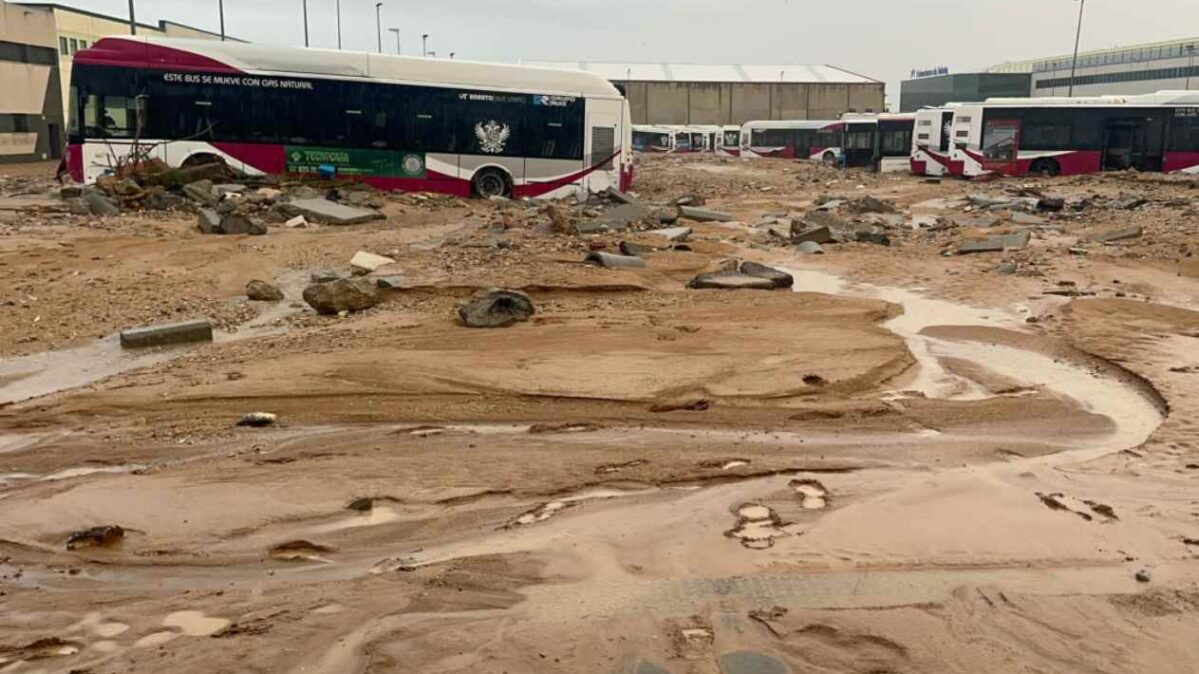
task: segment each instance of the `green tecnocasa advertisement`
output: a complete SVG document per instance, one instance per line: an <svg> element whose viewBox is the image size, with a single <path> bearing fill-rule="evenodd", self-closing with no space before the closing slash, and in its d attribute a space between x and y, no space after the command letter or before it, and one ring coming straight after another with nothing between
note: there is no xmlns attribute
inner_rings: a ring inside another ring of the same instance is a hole
<svg viewBox="0 0 1199 674"><path fill-rule="evenodd" d="M333 166L339 175L372 176L406 178L425 178L426 172L424 154L385 150L363 149L337 149L302 146L285 146L285 163L287 173L317 173L320 166Z"/></svg>

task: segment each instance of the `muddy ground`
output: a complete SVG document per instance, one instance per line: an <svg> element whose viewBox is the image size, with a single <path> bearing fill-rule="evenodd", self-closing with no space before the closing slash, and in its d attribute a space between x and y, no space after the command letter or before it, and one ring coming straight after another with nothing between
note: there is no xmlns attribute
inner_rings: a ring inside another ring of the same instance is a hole
<svg viewBox="0 0 1199 674"><path fill-rule="evenodd" d="M646 232L560 233L542 204L479 202L401 194L384 199L385 220L345 227L271 228L265 237L202 235L193 212L139 212L110 217L71 215L54 206L46 165L0 173L0 672L594 672L662 674L1030 672L1193 673L1199 660L1199 183L1193 178L1130 175L977 183L831 170L787 161L654 157L640 159L636 196L657 206L696 193L734 221L696 223L683 251ZM341 271L357 250L391 256L403 283L372 310L320 317L299 299L313 270ZM478 289L523 289L538 307L533 319L502 329L463 328L455 309ZM131 326L207 317L218 327L214 344L122 352L114 333ZM793 290L687 290L687 281L734 258L763 262L793 273ZM777 232L825 201L841 221L870 235L803 256ZM658 245L643 269L604 270L581 262L591 249L615 250L622 240ZM1000 252L956 255L963 243L1028 231L1029 243ZM250 302L242 293L252 278L276 282L287 296L282 303ZM984 206L978 197L1063 200L1063 208ZM279 415L265 429L235 426L250 411ZM861 197L882 199L894 213L860 213ZM1095 236L1134 225L1136 235L1102 243Z"/></svg>

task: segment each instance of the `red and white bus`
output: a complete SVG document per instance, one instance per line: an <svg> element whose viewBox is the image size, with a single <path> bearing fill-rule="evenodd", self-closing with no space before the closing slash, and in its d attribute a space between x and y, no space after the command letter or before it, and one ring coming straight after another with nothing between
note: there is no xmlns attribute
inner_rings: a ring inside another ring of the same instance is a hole
<svg viewBox="0 0 1199 674"><path fill-rule="evenodd" d="M942 107L933 107L921 109L915 113L914 128L909 163L912 174L928 176L961 175L963 168L961 162L954 160L952 139L953 113L958 104L952 104Z"/></svg>
<svg viewBox="0 0 1199 674"><path fill-rule="evenodd" d="M839 165L841 156L843 122L830 120L795 120L791 121L751 121L741 126L741 157L770 157L809 159L819 160L830 166Z"/></svg>
<svg viewBox="0 0 1199 674"><path fill-rule="evenodd" d="M670 129L664 127L649 125L633 125L632 130L632 144L635 151L646 153L665 153L672 152L674 148L674 132Z"/></svg>
<svg viewBox="0 0 1199 674"><path fill-rule="evenodd" d="M382 189L441 192L465 196L555 197L628 187L632 179L631 126L627 101L609 81L587 72L341 51L283 48L228 42L124 36L105 38L76 53L70 92L70 139L68 168L76 181L91 182L113 169L117 158L128 154L134 144L174 168L219 160L246 174L324 174L365 182Z"/></svg>
<svg viewBox="0 0 1199 674"><path fill-rule="evenodd" d="M1072 175L1113 170L1135 169L1144 172L1183 172L1199 174L1199 92L1165 91L1147 95L1086 98L992 99L980 104L963 104L954 109L952 132L954 147L953 159L960 162L965 177L993 173L1016 176L1025 174Z"/></svg>
<svg viewBox="0 0 1199 674"><path fill-rule="evenodd" d="M721 127L721 134L717 139L717 143L715 149L715 153L719 156L729 156L736 157L741 155L740 142L741 127L734 125L726 125Z"/></svg>

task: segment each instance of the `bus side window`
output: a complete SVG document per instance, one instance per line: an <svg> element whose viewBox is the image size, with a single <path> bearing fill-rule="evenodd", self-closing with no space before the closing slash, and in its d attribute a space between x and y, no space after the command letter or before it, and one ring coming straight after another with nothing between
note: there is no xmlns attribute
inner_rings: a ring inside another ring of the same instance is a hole
<svg viewBox="0 0 1199 674"><path fill-rule="evenodd" d="M83 113L83 122L86 135L92 137L102 136L99 124L100 114L100 97L94 94L86 95Z"/></svg>
<svg viewBox="0 0 1199 674"><path fill-rule="evenodd" d="M104 96L100 120L102 135L113 138L133 138L138 136L144 115L147 97Z"/></svg>

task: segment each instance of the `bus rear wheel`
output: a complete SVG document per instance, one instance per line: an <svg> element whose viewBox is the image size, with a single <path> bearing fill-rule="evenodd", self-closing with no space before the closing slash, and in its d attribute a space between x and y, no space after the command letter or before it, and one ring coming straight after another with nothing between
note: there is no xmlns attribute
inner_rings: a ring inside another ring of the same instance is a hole
<svg viewBox="0 0 1199 674"><path fill-rule="evenodd" d="M494 197L510 197L512 192L511 182L507 174L498 168L486 168L477 172L472 180L472 190L476 196L486 199Z"/></svg>
<svg viewBox="0 0 1199 674"><path fill-rule="evenodd" d="M190 156L182 163L181 168L185 169L214 164L225 164L224 159L220 156L208 153L198 153Z"/></svg>
<svg viewBox="0 0 1199 674"><path fill-rule="evenodd" d="M1047 177L1051 177L1060 175L1060 166L1054 159L1038 159L1032 163L1029 169L1031 173Z"/></svg>
<svg viewBox="0 0 1199 674"><path fill-rule="evenodd" d="M824 166L829 167L835 167L837 163L836 156L833 152L825 152L822 156L822 162Z"/></svg>

